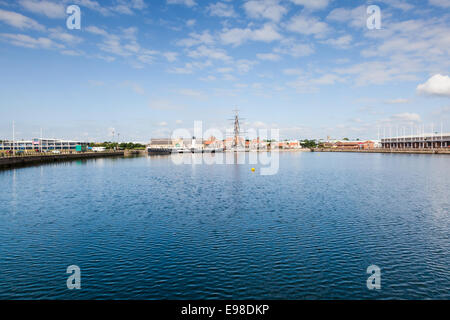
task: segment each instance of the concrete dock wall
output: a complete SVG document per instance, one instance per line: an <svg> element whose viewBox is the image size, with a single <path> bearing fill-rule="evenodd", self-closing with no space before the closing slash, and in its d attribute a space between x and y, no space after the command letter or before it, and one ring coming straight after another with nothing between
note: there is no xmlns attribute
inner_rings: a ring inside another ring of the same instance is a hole
<svg viewBox="0 0 450 320"><path fill-rule="evenodd" d="M446 154L450 155L450 149L380 149L370 149L366 150L348 149L336 149L320 148L316 148L311 151L318 152L343 152L366 153L385 153L408 154Z"/></svg>
<svg viewBox="0 0 450 320"><path fill-rule="evenodd" d="M115 152L93 152L83 153L61 154L48 154L42 155L24 156L8 157L0 158L0 169L17 167L34 164L54 162L61 161L65 161L85 159L106 157L119 156L123 156L125 151L117 151Z"/></svg>

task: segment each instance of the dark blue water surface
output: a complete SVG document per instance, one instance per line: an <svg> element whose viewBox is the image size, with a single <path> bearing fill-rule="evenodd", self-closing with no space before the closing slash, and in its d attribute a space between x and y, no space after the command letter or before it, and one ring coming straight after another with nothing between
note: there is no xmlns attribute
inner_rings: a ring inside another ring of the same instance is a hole
<svg viewBox="0 0 450 320"><path fill-rule="evenodd" d="M281 153L279 174L268 176L259 175L259 165L176 165L167 157L115 158L63 163L0 171L0 299L208 299L219 298L248 299L450 299L450 156L334 153ZM66 269L70 264L81 267L81 290L68 290ZM367 267L374 264L381 268L381 290L367 290Z"/></svg>

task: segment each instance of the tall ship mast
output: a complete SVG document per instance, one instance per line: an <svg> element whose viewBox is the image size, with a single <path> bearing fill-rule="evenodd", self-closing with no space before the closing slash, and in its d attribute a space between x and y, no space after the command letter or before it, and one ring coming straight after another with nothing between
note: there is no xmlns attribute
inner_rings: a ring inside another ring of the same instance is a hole
<svg viewBox="0 0 450 320"><path fill-rule="evenodd" d="M239 147L240 135L240 129L239 114L239 110L235 109L237 110L234 110L235 114L234 123L234 135L233 139L232 148L236 149Z"/></svg>

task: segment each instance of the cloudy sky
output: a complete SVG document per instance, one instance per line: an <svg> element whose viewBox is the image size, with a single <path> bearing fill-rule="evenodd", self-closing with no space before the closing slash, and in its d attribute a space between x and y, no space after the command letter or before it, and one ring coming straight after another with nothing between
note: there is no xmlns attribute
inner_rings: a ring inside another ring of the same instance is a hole
<svg viewBox="0 0 450 320"><path fill-rule="evenodd" d="M168 136L175 128L191 128L194 120L203 120L205 129L212 127L223 129L229 126L232 110L239 107L247 128L279 128L283 138L377 138L378 133L410 132L425 127L425 131L450 130L450 0L388 0L366 1L310 0L214 0L116 0L106 1L84 0L24 0L10 1L0 0L0 138L12 138L12 120L16 122L16 134L19 139L39 137L41 127L46 137L103 141L112 139L112 131L119 132L121 140L147 141L152 137ZM67 7L75 4L81 8L81 30L67 29ZM381 29L369 29L367 7L377 5L381 10Z"/></svg>

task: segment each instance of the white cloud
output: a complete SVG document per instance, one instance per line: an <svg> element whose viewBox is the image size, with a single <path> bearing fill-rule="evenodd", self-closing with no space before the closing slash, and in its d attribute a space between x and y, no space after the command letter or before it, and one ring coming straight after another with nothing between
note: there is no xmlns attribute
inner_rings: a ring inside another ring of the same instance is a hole
<svg viewBox="0 0 450 320"><path fill-rule="evenodd" d="M211 81L215 81L217 78L216 77L212 75L209 75L205 77L201 77L200 80L202 81L206 81L210 82Z"/></svg>
<svg viewBox="0 0 450 320"><path fill-rule="evenodd" d="M287 9L279 4L279 0L251 0L244 3L244 8L246 12L249 17L258 19L259 18L263 18L271 20L276 22L280 21L283 16L287 13Z"/></svg>
<svg viewBox="0 0 450 320"><path fill-rule="evenodd" d="M229 73L233 71L233 68L229 67L222 67L224 68L219 68L218 67L217 72L222 73Z"/></svg>
<svg viewBox="0 0 450 320"><path fill-rule="evenodd" d="M418 85L417 90L420 94L425 94L429 95L438 96L450 97L450 76L444 76L440 74L436 74L430 78L424 83Z"/></svg>
<svg viewBox="0 0 450 320"><path fill-rule="evenodd" d="M230 74L224 74L223 76L223 80L228 81L237 81L237 78L234 76Z"/></svg>
<svg viewBox="0 0 450 320"><path fill-rule="evenodd" d="M277 31L275 26L269 23L258 29L252 29L248 28L242 29L243 28L224 29L220 35L221 40L225 44L230 44L234 46L238 46L250 40L255 41L270 42L282 39L281 34Z"/></svg>
<svg viewBox="0 0 450 320"><path fill-rule="evenodd" d="M128 63L134 68L141 69L147 64L152 64L156 59L155 55L160 54L165 57L168 58L167 54L161 53L158 51L145 48L140 45L137 38L138 28L134 27L122 28L119 32L109 33L103 29L93 26L88 26L85 30L90 33L98 35L103 37L103 40L97 44L100 50L108 53L126 58ZM169 58L174 58L173 52Z"/></svg>
<svg viewBox="0 0 450 320"><path fill-rule="evenodd" d="M74 45L81 43L83 40L82 38L75 36L74 35L64 31L62 28L51 28L53 29L49 29L49 37L53 39L61 41L69 44Z"/></svg>
<svg viewBox="0 0 450 320"><path fill-rule="evenodd" d="M214 44L214 41L215 42L213 37L208 30L206 30L201 33L197 33L193 32L189 34L189 38L184 39L177 41L177 45L188 47L190 47L202 44L209 45Z"/></svg>
<svg viewBox="0 0 450 320"><path fill-rule="evenodd" d="M228 18L235 17L236 15L236 11L235 13L234 8L231 4L227 4L222 2L218 2L215 4L210 4L207 8L207 10L211 16L225 17Z"/></svg>
<svg viewBox="0 0 450 320"><path fill-rule="evenodd" d="M385 61L376 61L357 63L350 66L340 67L333 70L336 73L342 75L350 75L355 85L360 86L372 84L383 84L395 81L413 81L417 80L416 71L415 66L408 61L402 61L402 59L392 59Z"/></svg>
<svg viewBox="0 0 450 320"><path fill-rule="evenodd" d="M73 4L76 4L94 11L98 12L103 15L106 16L110 16L113 14L109 8L102 7L97 1L91 0L71 0L72 5Z"/></svg>
<svg viewBox="0 0 450 320"><path fill-rule="evenodd" d="M129 7L125 5L121 4L122 5L118 5L112 8L113 11L119 13L128 15L132 15L133 13L133 12L130 7Z"/></svg>
<svg viewBox="0 0 450 320"><path fill-rule="evenodd" d="M240 59L242 60L238 60L235 64L238 72L242 74L248 73L255 64L257 64L257 62L244 59Z"/></svg>
<svg viewBox="0 0 450 320"><path fill-rule="evenodd" d="M141 54L137 56L138 61L139 61L145 64L151 64L155 61L155 57L153 55L149 54ZM138 64L135 64L134 67L138 68L142 68L142 64L141 66L138 62Z"/></svg>
<svg viewBox="0 0 450 320"><path fill-rule="evenodd" d="M379 69L374 68L370 71L360 71L367 73L364 76L361 72L362 77L369 78L368 73L373 73L369 76L375 79L375 75L380 80L385 79L382 83L394 80L411 80L416 81L420 79L418 75L423 73L432 75L442 72L450 67L450 61L448 58L450 54L450 29L447 19L437 17L428 19L411 19L400 21L394 21L393 17L386 20L388 24L385 29L374 32L365 30L365 36L368 41L362 46L361 55L365 58L381 58L378 62L370 62L374 65L378 63ZM385 75L379 73L380 69L384 69L387 71ZM394 77L385 77L389 74Z"/></svg>
<svg viewBox="0 0 450 320"><path fill-rule="evenodd" d="M156 110L178 110L183 109L183 107L178 105L173 104L171 101L163 99L157 99L149 102L149 108Z"/></svg>
<svg viewBox="0 0 450 320"><path fill-rule="evenodd" d="M179 4L184 5L190 7L192 7L197 5L196 1L192 0L167 0L167 4Z"/></svg>
<svg viewBox="0 0 450 320"><path fill-rule="evenodd" d="M253 122L253 127L258 128L267 128L268 126L267 124L261 121L257 121Z"/></svg>
<svg viewBox="0 0 450 320"><path fill-rule="evenodd" d="M322 37L329 32L329 28L327 23L321 21L316 17L303 14L298 14L300 15L295 16L291 19L287 25L287 29L290 31L306 35L313 35L318 38Z"/></svg>
<svg viewBox="0 0 450 320"><path fill-rule="evenodd" d="M190 19L186 21L186 25L189 27L191 27L195 25L196 24L196 20L194 19Z"/></svg>
<svg viewBox="0 0 450 320"><path fill-rule="evenodd" d="M85 30L91 33L98 35L106 36L109 34L104 30L95 26L89 26L85 28Z"/></svg>
<svg viewBox="0 0 450 320"><path fill-rule="evenodd" d="M282 39L282 37L277 31L275 26L271 24L265 24L262 28L253 30L251 37L251 39L255 41L270 42Z"/></svg>
<svg viewBox="0 0 450 320"><path fill-rule="evenodd" d="M393 135L392 136L400 135L399 136L408 131L403 131L404 127L412 128L410 127L416 125L422 122L421 116L416 113L404 112L406 113L401 113L390 115L389 117L376 120L374 123L366 123L372 127L381 127L380 133L387 136ZM375 113L372 114L375 115Z"/></svg>
<svg viewBox="0 0 450 320"><path fill-rule="evenodd" d="M279 61L281 57L279 55L272 53L259 53L258 55L257 53L257 58L261 60L274 61Z"/></svg>
<svg viewBox="0 0 450 320"><path fill-rule="evenodd" d="M353 39L351 35L345 35L334 39L328 39L324 41L323 42L323 43L328 44L335 47L345 49L350 48L350 44L351 44Z"/></svg>
<svg viewBox="0 0 450 320"><path fill-rule="evenodd" d="M442 117L448 118L450 114L450 106L446 106L439 108L433 111L432 114L435 115L440 116L438 117L444 118Z"/></svg>
<svg viewBox="0 0 450 320"><path fill-rule="evenodd" d="M15 34L1 33L0 38L4 39L4 40L9 42L14 45L29 48L33 48L52 49L57 48L61 49L65 47L64 46L55 42L48 38L43 37L35 38L27 35L21 34Z"/></svg>
<svg viewBox="0 0 450 320"><path fill-rule="evenodd" d="M112 16L117 13L119 14L132 15L138 10L144 10L147 6L144 0L116 0L112 6L102 6L98 1L92 0L64 0L70 4L76 4L82 7L85 7L89 9L97 12L104 16ZM30 0L32 1L36 1L36 0ZM25 0L26 1L31 1L29 0Z"/></svg>
<svg viewBox="0 0 450 320"><path fill-rule="evenodd" d="M204 94L202 92L190 89L181 89L179 92L179 94L191 97L198 98L203 98L204 96Z"/></svg>
<svg viewBox="0 0 450 320"><path fill-rule="evenodd" d="M296 58L310 55L311 54L315 51L313 46L309 44L305 43L299 43L294 39L290 38L288 39L283 39L281 42L280 46L274 49L274 52L281 54L286 54Z"/></svg>
<svg viewBox="0 0 450 320"><path fill-rule="evenodd" d="M401 114L396 114L390 117L390 122L420 122L421 120L421 116L415 113L399 113Z"/></svg>
<svg viewBox="0 0 450 320"><path fill-rule="evenodd" d="M311 80L311 83L318 85L329 85L333 84L337 82L341 82L345 81L340 77L334 74L326 74L318 78L314 79Z"/></svg>
<svg viewBox="0 0 450 320"><path fill-rule="evenodd" d="M120 38L116 36L110 36L106 38L105 38L103 42L98 45L101 50L109 53L124 57L130 56L134 53L129 51L128 49L132 49L131 51L135 51L136 48L131 48L133 47L126 48L122 46Z"/></svg>
<svg viewBox="0 0 450 320"><path fill-rule="evenodd" d="M416 7L406 1L402 0L378 0L394 8L403 10L404 11L408 11Z"/></svg>
<svg viewBox="0 0 450 320"><path fill-rule="evenodd" d="M450 0L429 0L429 3L432 5L444 8L450 8Z"/></svg>
<svg viewBox="0 0 450 320"><path fill-rule="evenodd" d="M400 98L396 98L398 99L393 99L385 101L386 104L405 104L409 102L409 100L408 99Z"/></svg>
<svg viewBox="0 0 450 320"><path fill-rule="evenodd" d="M304 77L298 77L296 80L287 82L286 85L289 87L293 88L298 93L314 93L318 91L318 88L314 87L308 79Z"/></svg>
<svg viewBox="0 0 450 320"><path fill-rule="evenodd" d="M301 5L308 9L313 10L317 10L326 8L332 0L291 0L294 4Z"/></svg>
<svg viewBox="0 0 450 320"><path fill-rule="evenodd" d="M205 61L197 61L186 63L185 63L183 67L174 67L168 70L169 73L180 74L191 74L198 70L201 70L212 65L212 63L209 59Z"/></svg>
<svg viewBox="0 0 450 320"><path fill-rule="evenodd" d="M45 27L34 20L16 12L8 11L0 9L0 21L14 27L21 29L34 29L40 31L46 30L45 29Z"/></svg>
<svg viewBox="0 0 450 320"><path fill-rule="evenodd" d="M105 56L100 54L96 54L98 55L93 56L99 59L103 60L110 63L111 62L115 61L116 59L115 57L109 56Z"/></svg>
<svg viewBox="0 0 450 320"><path fill-rule="evenodd" d="M50 18L63 18L66 16L64 4L60 2L60 3L43 0L39 1L35 0L20 0L19 3L23 8L34 13L41 14L46 16Z"/></svg>
<svg viewBox="0 0 450 320"><path fill-rule="evenodd" d="M144 95L145 94L145 90L137 83L130 81L125 81L121 84L123 87L127 87L130 88L136 93L140 95Z"/></svg>
<svg viewBox="0 0 450 320"><path fill-rule="evenodd" d="M227 54L225 50L221 49L211 48L203 45L201 46L200 46L196 49L188 52L188 56L192 58L206 58L210 59L226 61L230 61L231 57Z"/></svg>
<svg viewBox="0 0 450 320"><path fill-rule="evenodd" d="M282 72L287 75L294 75L298 76L296 80L287 82L286 85L293 88L300 93L315 93L319 91L319 86L332 85L336 83L341 83L345 81L344 77L331 73L327 73L315 78L311 77L305 72L299 69L286 69Z"/></svg>
<svg viewBox="0 0 450 320"><path fill-rule="evenodd" d="M178 53L174 52L167 52L162 55L170 62L173 62L177 60Z"/></svg>
<svg viewBox="0 0 450 320"><path fill-rule="evenodd" d="M300 75L304 73L303 70L299 69L292 68L290 69L285 69L283 70L283 74L288 75Z"/></svg>
<svg viewBox="0 0 450 320"><path fill-rule="evenodd" d="M353 9L341 8L336 8L330 12L326 19L330 21L345 23L347 23L351 26L357 28L366 28L366 23L367 17L366 6L362 5Z"/></svg>
<svg viewBox="0 0 450 320"><path fill-rule="evenodd" d="M80 56L85 55L85 52L81 50L73 50L70 49L66 50L61 50L60 53L64 55L73 56Z"/></svg>
<svg viewBox="0 0 450 320"><path fill-rule="evenodd" d="M147 7L147 6L144 0L131 0L131 6L135 9L141 10Z"/></svg>

